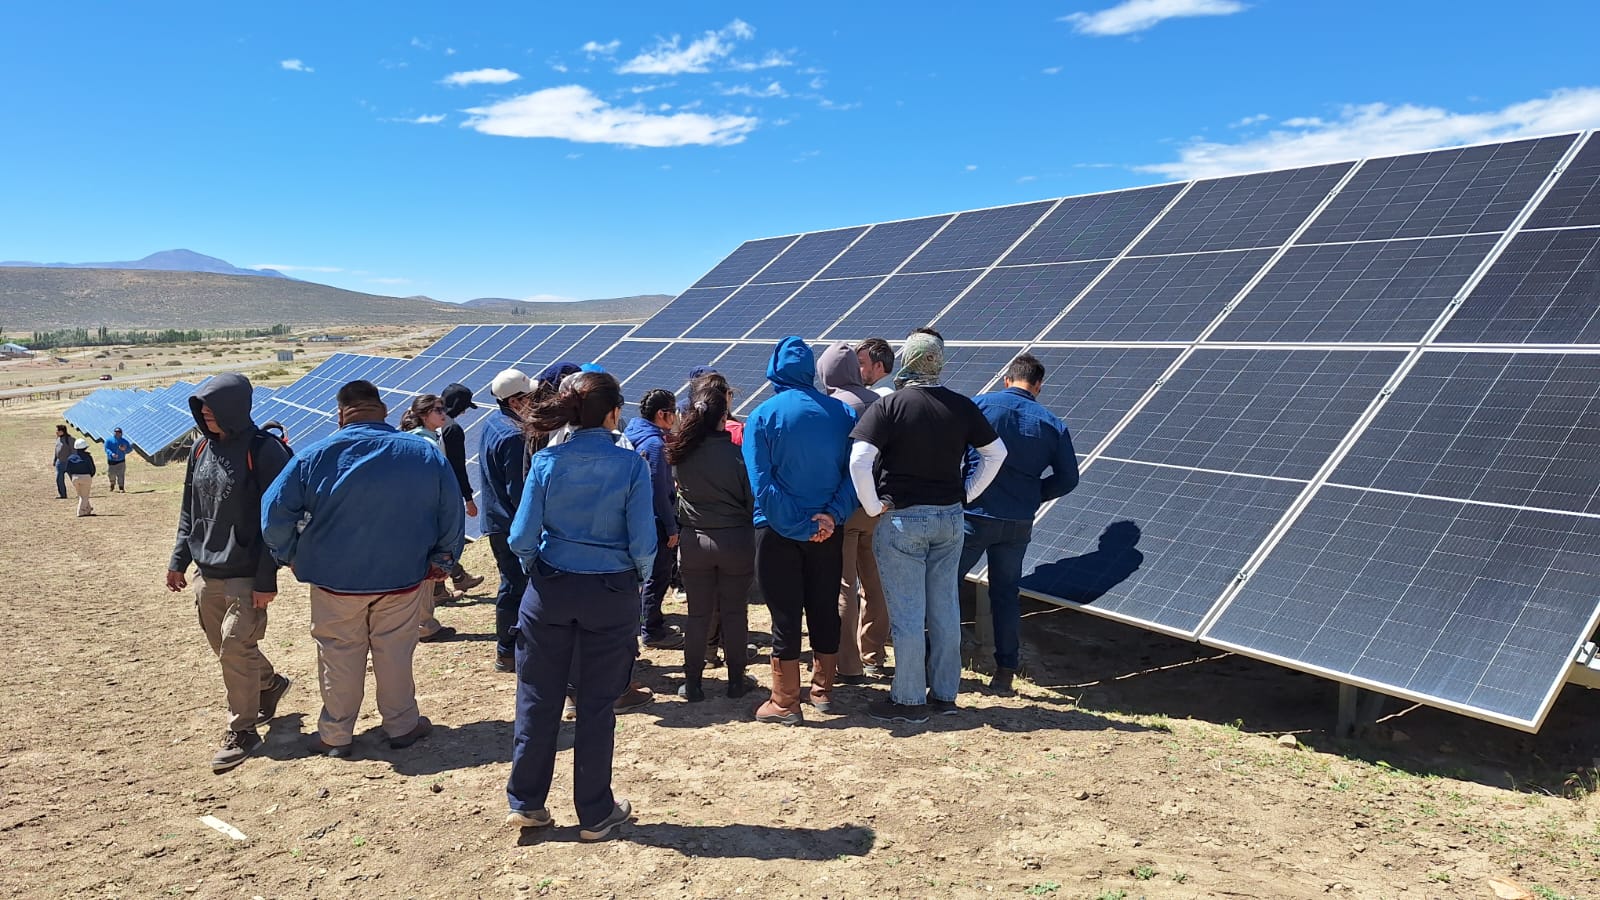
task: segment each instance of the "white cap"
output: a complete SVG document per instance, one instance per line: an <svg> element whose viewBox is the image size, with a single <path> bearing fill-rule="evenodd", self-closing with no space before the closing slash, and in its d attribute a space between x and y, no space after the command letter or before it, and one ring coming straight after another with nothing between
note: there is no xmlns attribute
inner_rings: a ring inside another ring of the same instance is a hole
<svg viewBox="0 0 1600 900"><path fill-rule="evenodd" d="M88 449L89 445L87 440L81 438L76 440L74 445L76 450L83 450Z"/></svg>
<svg viewBox="0 0 1600 900"><path fill-rule="evenodd" d="M517 395L532 393L533 385L528 375L515 368L509 368L496 375L490 385L491 393L499 400L504 400Z"/></svg>

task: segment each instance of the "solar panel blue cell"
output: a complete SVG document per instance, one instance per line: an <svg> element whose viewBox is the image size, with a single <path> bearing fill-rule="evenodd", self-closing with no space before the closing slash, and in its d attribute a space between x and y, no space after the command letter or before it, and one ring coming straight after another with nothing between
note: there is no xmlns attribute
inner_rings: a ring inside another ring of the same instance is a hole
<svg viewBox="0 0 1600 900"><path fill-rule="evenodd" d="M810 334L824 328L841 317L885 279L875 277L812 282L749 331L748 339L776 340L789 335Z"/></svg>
<svg viewBox="0 0 1600 900"><path fill-rule="evenodd" d="M565 351L562 358L582 365L596 360L628 331L628 326L597 326L587 335Z"/></svg>
<svg viewBox="0 0 1600 900"><path fill-rule="evenodd" d="M760 320L782 304L803 286L798 281L778 284L753 284L741 288L697 324L685 331L683 336L687 338L732 340L742 337Z"/></svg>
<svg viewBox="0 0 1600 900"><path fill-rule="evenodd" d="M1401 383L1331 477L1337 483L1479 501L1600 514L1600 357L1582 355L1427 352Z"/></svg>
<svg viewBox="0 0 1600 900"><path fill-rule="evenodd" d="M655 388L661 388L680 393L687 384L689 371L698 366L708 365L727 348L727 344L679 342L671 344L659 344L655 345L661 352L631 376L624 384L627 394L641 397L644 391Z"/></svg>
<svg viewBox="0 0 1600 900"><path fill-rule="evenodd" d="M1299 247L1291 248L1244 297L1208 339L1218 341L1387 342L1420 340L1461 290L1499 238L1493 235Z"/></svg>
<svg viewBox="0 0 1600 900"><path fill-rule="evenodd" d="M979 270L960 271L894 276L828 331L827 337L857 340L881 334L901 337L914 328L931 324L945 307L979 276ZM944 332L947 339L967 338L976 339L980 336L975 333L962 334L963 328ZM970 332L977 332L982 323L971 323Z"/></svg>
<svg viewBox="0 0 1600 900"><path fill-rule="evenodd" d="M875 225L838 259L822 271L822 278L841 278L890 274L953 217L945 215Z"/></svg>
<svg viewBox="0 0 1600 900"><path fill-rule="evenodd" d="M943 323L981 324L986 331L1006 337L1030 338L1039 334L1105 267L1105 261L1025 266L1013 268L996 268L981 278L971 290L934 322L937 327Z"/></svg>
<svg viewBox="0 0 1600 900"><path fill-rule="evenodd" d="M1100 444L1114 427L1158 381L1180 354L1181 350L1154 348L1034 347L1029 350L1046 368L1045 385L1038 399L1066 423L1079 455L1087 454Z"/></svg>
<svg viewBox="0 0 1600 900"><path fill-rule="evenodd" d="M806 234L800 238L754 278L753 284L804 281L816 276L819 272L867 230L867 226Z"/></svg>
<svg viewBox="0 0 1600 900"><path fill-rule="evenodd" d="M692 288L680 295L634 331L632 336L639 337L668 338L677 337L725 300L736 290L736 286L708 288Z"/></svg>
<svg viewBox="0 0 1600 900"><path fill-rule="evenodd" d="M758 343L744 343L731 346L711 363L729 382L736 390L736 411L745 416L770 394L770 388L766 380L766 370L777 342Z"/></svg>
<svg viewBox="0 0 1600 900"><path fill-rule="evenodd" d="M1052 341L1190 341L1196 339L1249 282L1273 254L1270 250L1155 257L1129 257L1118 262L1043 338Z"/></svg>
<svg viewBox="0 0 1600 900"><path fill-rule="evenodd" d="M984 268L994 264L1052 208L1054 201L1047 201L961 213L900 270L905 273L947 271L959 269Z"/></svg>
<svg viewBox="0 0 1600 900"><path fill-rule="evenodd" d="M477 326L462 325L455 327L433 344L426 348L418 354L419 358L444 355L449 355L450 350L458 345L470 335Z"/></svg>
<svg viewBox="0 0 1600 900"><path fill-rule="evenodd" d="M1518 233L1435 340L1439 342L1530 343L1600 343L1600 228Z"/></svg>
<svg viewBox="0 0 1600 900"><path fill-rule="evenodd" d="M620 383L626 383L630 376L668 346L661 343L625 340L615 345L596 360L607 372L617 378Z"/></svg>
<svg viewBox="0 0 1600 900"><path fill-rule="evenodd" d="M1538 726L1564 679L1573 654L1595 624L1595 584L1600 581L1600 520L1332 487L1320 492L1201 638L1206 642L1326 674L1378 684L1380 689L1531 729Z"/></svg>
<svg viewBox="0 0 1600 900"><path fill-rule="evenodd" d="M1302 224L1351 168L1350 162L1296 169L1236 176L1195 182L1186 194L1167 210L1147 235L1136 244L1131 252L1148 255L1279 246Z"/></svg>
<svg viewBox="0 0 1600 900"><path fill-rule="evenodd" d="M1067 198L1036 227L1001 263L1005 266L1112 258L1119 254L1181 190L1182 185L1174 184L1134 190Z"/></svg>
<svg viewBox="0 0 1600 900"><path fill-rule="evenodd" d="M1080 487L1050 508L1033 528L1022 585L1026 591L1162 631L1191 636L1300 491L1301 485L1246 476L1184 470L1102 460L1086 469Z"/></svg>
<svg viewBox="0 0 1600 900"><path fill-rule="evenodd" d="M1364 161L1350 180L1303 234L1302 243L1356 240L1379 240L1502 231L1510 225L1573 142L1574 135L1434 151Z"/></svg>
<svg viewBox="0 0 1600 900"><path fill-rule="evenodd" d="M970 347L950 346L946 348L944 369L941 373L941 381L946 387L969 396L979 394L992 382L996 382L1006 365L1023 350L1021 344L997 347Z"/></svg>
<svg viewBox="0 0 1600 900"><path fill-rule="evenodd" d="M1188 358L1107 448L1106 456L1170 465L1213 469L1292 479L1310 479L1326 461L1397 370L1405 355L1402 351L1200 350Z"/></svg>
<svg viewBox="0 0 1600 900"><path fill-rule="evenodd" d="M1581 149L1523 226L1528 229L1600 225L1600 133L1591 133Z"/></svg>
<svg viewBox="0 0 1600 900"><path fill-rule="evenodd" d="M726 287L736 287L746 282L798 239L795 235L747 241L691 287L693 288Z"/></svg>

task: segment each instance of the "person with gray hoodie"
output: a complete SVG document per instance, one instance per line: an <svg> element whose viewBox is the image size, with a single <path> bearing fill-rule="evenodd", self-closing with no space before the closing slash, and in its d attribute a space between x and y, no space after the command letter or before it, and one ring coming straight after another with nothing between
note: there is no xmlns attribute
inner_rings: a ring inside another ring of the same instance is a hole
<svg viewBox="0 0 1600 900"><path fill-rule="evenodd" d="M257 725L272 718L291 681L276 671L259 646L267 627L267 608L278 592L277 565L261 535L261 496L289 461L290 451L275 435L261 431L251 417L252 387L246 376L228 372L211 378L188 400L201 436L189 454L176 539L166 575L166 588L175 593L188 587L186 572L192 564L198 569L194 590L199 621L222 671L230 715L227 730L211 761L215 773L235 768L261 743Z"/></svg>
<svg viewBox="0 0 1600 900"><path fill-rule="evenodd" d="M844 525L843 570L839 603L841 623L841 634L837 681L842 684L862 684L868 682L868 673L880 677L885 673L885 648L890 635L890 621L873 546L873 536L879 519L858 506ZM829 395L851 407L858 416L882 396L864 383L856 349L847 341L835 341L823 351L818 364L821 380Z"/></svg>

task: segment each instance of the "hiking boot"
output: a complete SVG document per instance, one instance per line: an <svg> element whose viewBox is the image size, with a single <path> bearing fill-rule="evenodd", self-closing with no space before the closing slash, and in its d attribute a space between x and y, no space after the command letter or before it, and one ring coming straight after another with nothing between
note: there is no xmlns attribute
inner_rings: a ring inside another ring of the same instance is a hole
<svg viewBox="0 0 1600 900"><path fill-rule="evenodd" d="M464 594L466 592L481 585L485 579L483 575L468 575L461 578L452 578L451 582L456 590Z"/></svg>
<svg viewBox="0 0 1600 900"><path fill-rule="evenodd" d="M832 713L831 694L837 672L837 654L818 653L814 651L810 687L806 700L820 713Z"/></svg>
<svg viewBox="0 0 1600 900"><path fill-rule="evenodd" d="M432 727L431 721L425 716L419 716L417 723L410 731L405 734L389 738L389 748L395 750L408 748L431 733Z"/></svg>
<svg viewBox="0 0 1600 900"><path fill-rule="evenodd" d="M215 773L225 772L241 764L250 753L261 744L261 739L254 729L235 731L231 730L225 733L220 746L212 757L212 768Z"/></svg>
<svg viewBox="0 0 1600 900"><path fill-rule="evenodd" d="M440 628L431 634L419 638L419 642L425 643L442 642L447 641L454 637L457 633L457 629L450 626L440 626Z"/></svg>
<svg viewBox="0 0 1600 900"><path fill-rule="evenodd" d="M781 660L774 656L771 660L771 682L770 697L753 712L756 721L770 724L797 725L804 721L800 703L800 677L798 660Z"/></svg>
<svg viewBox="0 0 1600 900"><path fill-rule="evenodd" d="M697 673L687 674L685 682L677 691L678 696L692 703L701 702L706 699L702 684L701 674Z"/></svg>
<svg viewBox="0 0 1600 900"><path fill-rule="evenodd" d="M922 724L927 722L929 718L927 707L902 704L889 700L873 702L868 708L868 715L875 720L894 723Z"/></svg>
<svg viewBox="0 0 1600 900"><path fill-rule="evenodd" d="M959 714L960 710L955 700L943 700L930 695L927 704L927 709L931 712L938 715L951 716Z"/></svg>
<svg viewBox="0 0 1600 900"><path fill-rule="evenodd" d="M313 755L334 758L347 759L352 755L352 744L336 745L330 745L323 742L319 736L314 736L306 745L307 751Z"/></svg>
<svg viewBox="0 0 1600 900"><path fill-rule="evenodd" d="M643 642L645 647L663 650L676 650L684 648L685 638L681 632L673 631L668 631L659 635L653 636L645 636Z"/></svg>
<svg viewBox="0 0 1600 900"><path fill-rule="evenodd" d="M553 818L546 807L540 809L524 811L510 810L505 824L521 828L544 827L552 824Z"/></svg>
<svg viewBox="0 0 1600 900"><path fill-rule="evenodd" d="M726 695L730 698L741 698L759 686L754 678L744 673L742 669L729 669Z"/></svg>
<svg viewBox="0 0 1600 900"><path fill-rule="evenodd" d="M279 702L292 684L291 679L279 673L274 675L271 685L261 692L259 718L261 722L267 722L275 718Z"/></svg>
<svg viewBox="0 0 1600 900"><path fill-rule="evenodd" d="M992 678L988 687L991 693L1002 696L1012 696L1015 692L1013 681L1015 670L1004 668L998 668Z"/></svg>
<svg viewBox="0 0 1600 900"><path fill-rule="evenodd" d="M652 702L654 698L653 692L648 688L637 682L632 682L628 688L614 703L614 711L621 712L644 706Z"/></svg>
<svg viewBox="0 0 1600 900"><path fill-rule="evenodd" d="M616 802L610 815L599 823L581 828L579 833L580 841L596 841L605 838L616 827L627 822L632 814L631 802L624 799Z"/></svg>

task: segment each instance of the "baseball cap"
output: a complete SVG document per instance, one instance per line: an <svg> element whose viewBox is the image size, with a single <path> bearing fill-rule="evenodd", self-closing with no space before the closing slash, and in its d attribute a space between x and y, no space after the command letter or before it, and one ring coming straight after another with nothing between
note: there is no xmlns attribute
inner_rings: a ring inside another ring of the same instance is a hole
<svg viewBox="0 0 1600 900"><path fill-rule="evenodd" d="M539 383L556 389L565 377L582 370L580 366L569 361L561 361L550 365L541 370L536 379Z"/></svg>
<svg viewBox="0 0 1600 900"><path fill-rule="evenodd" d="M448 410L455 409L455 416L466 410L478 408L473 401L471 390L461 383L451 383L444 388L441 395L441 399Z"/></svg>
<svg viewBox="0 0 1600 900"><path fill-rule="evenodd" d="M499 400L505 400L518 395L531 393L533 389L532 383L526 374L514 368L509 368L502 371L495 376L490 385L491 393Z"/></svg>

